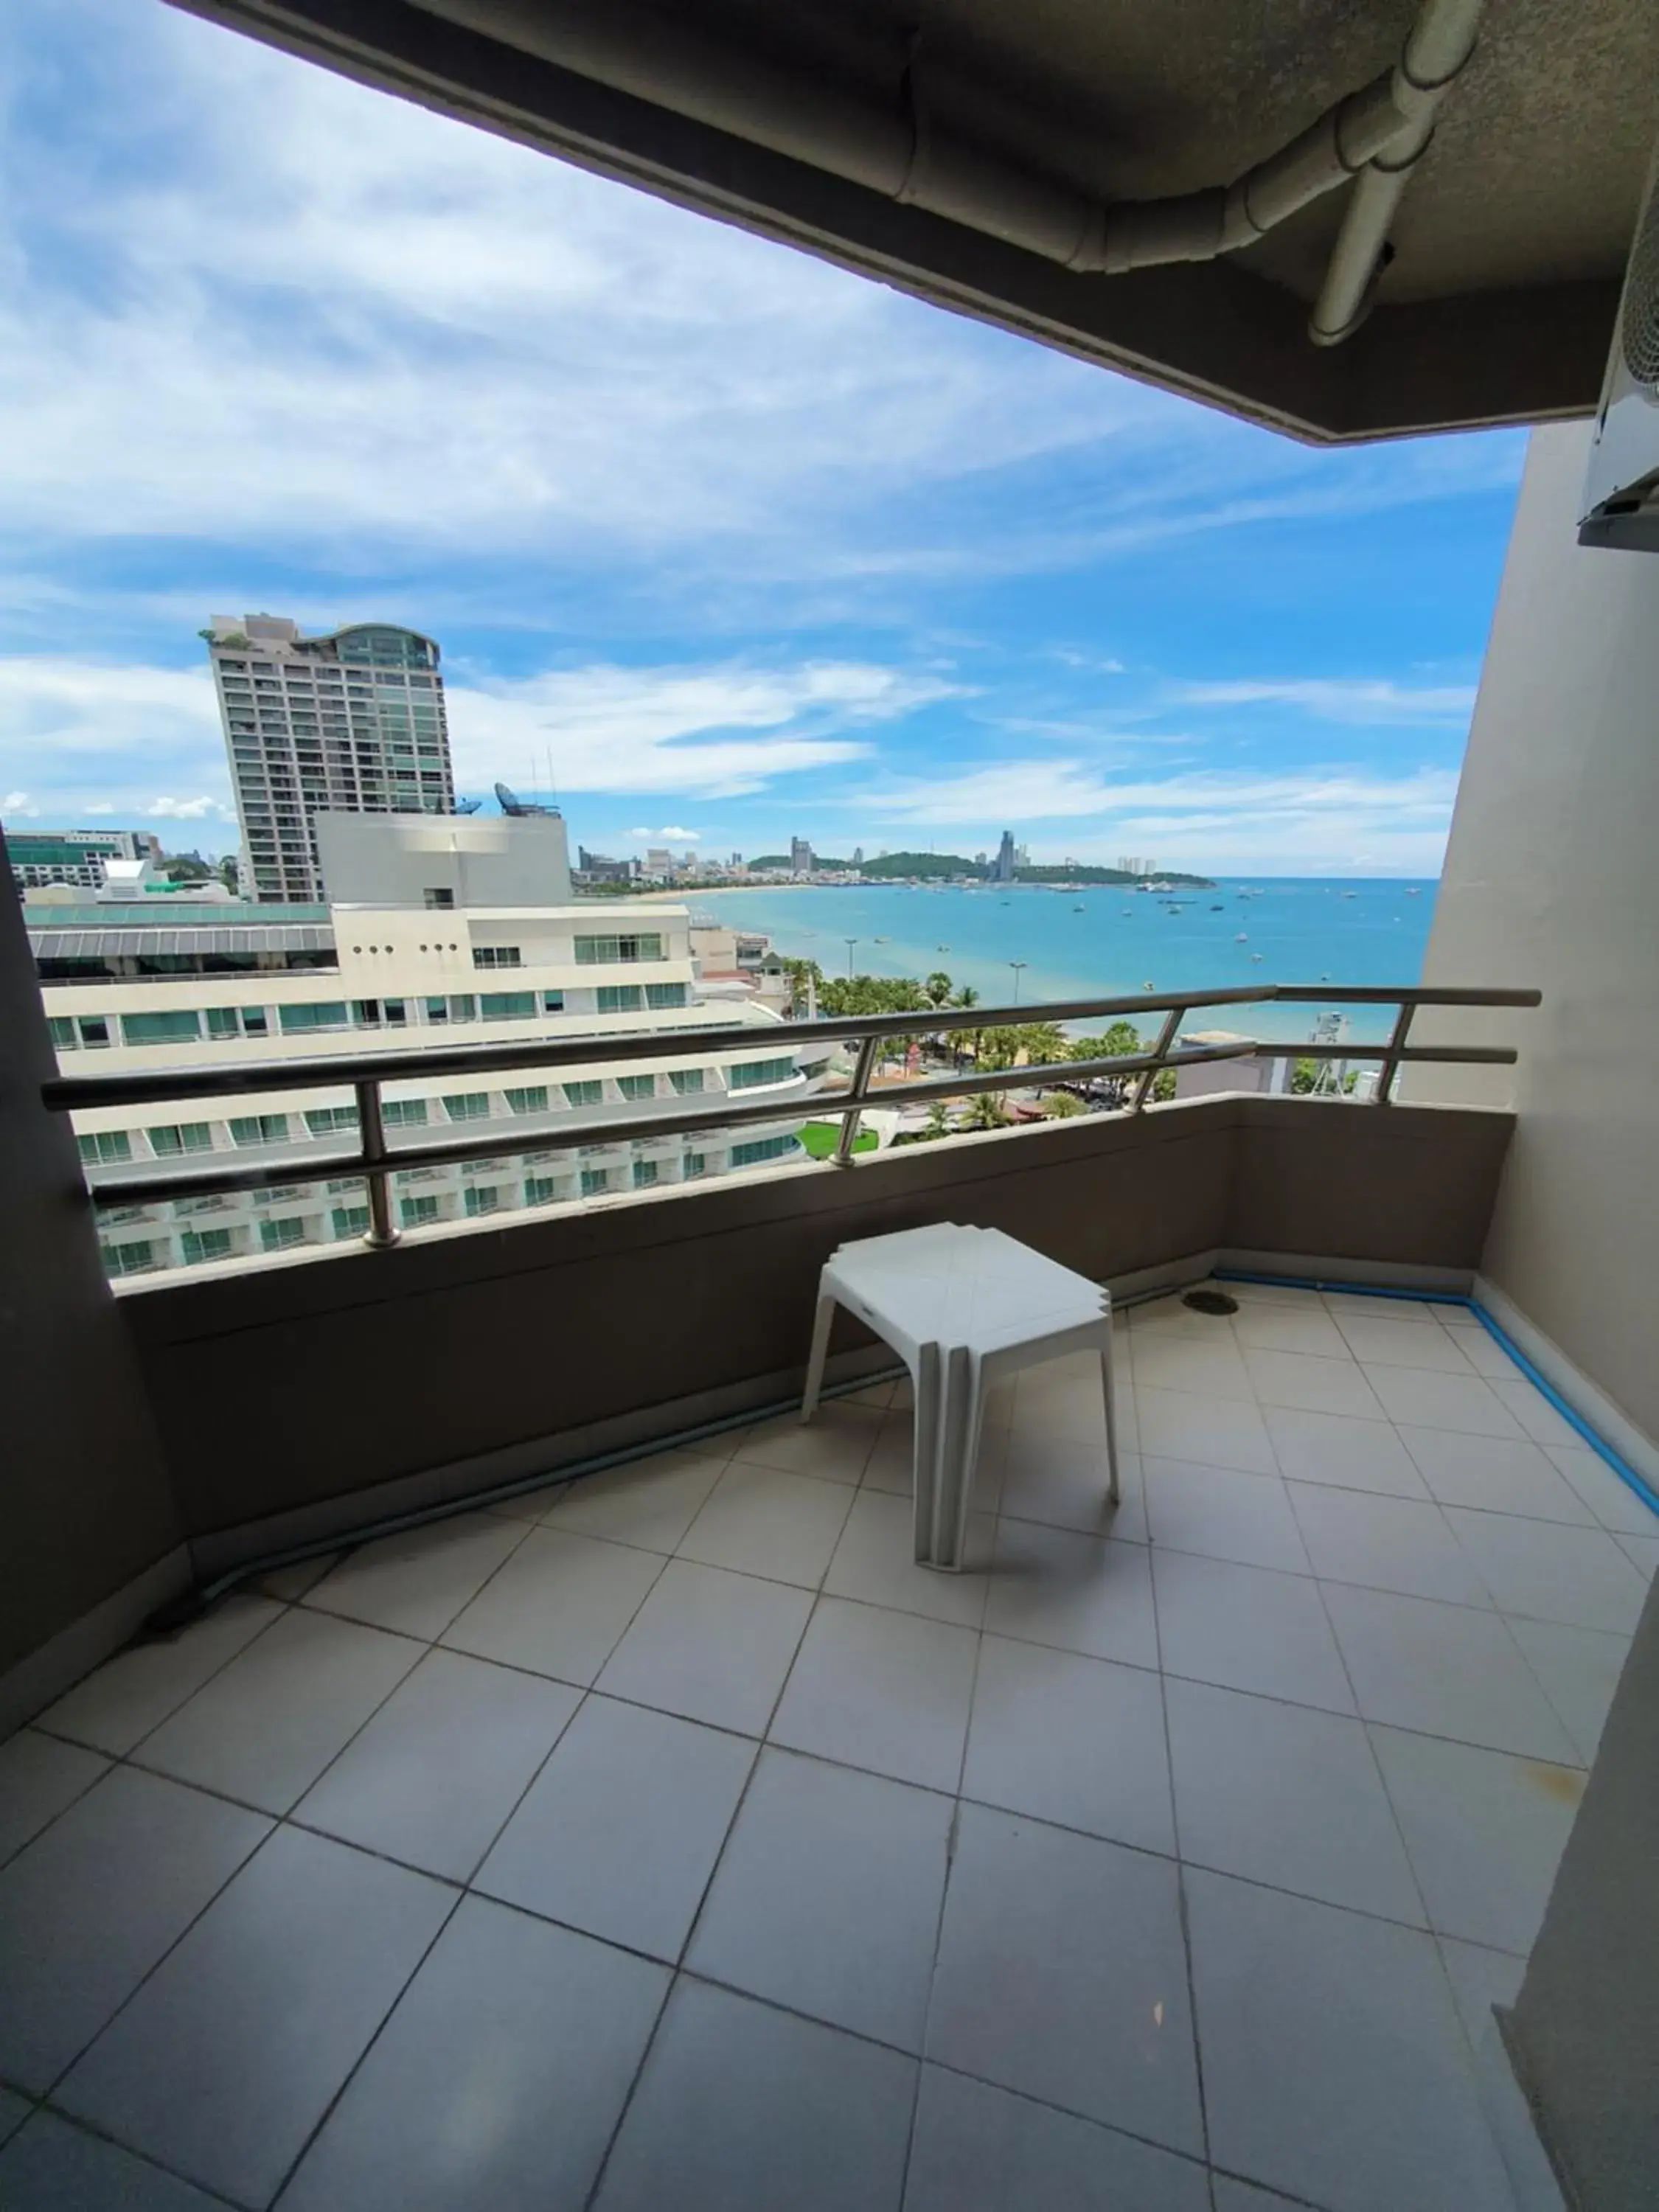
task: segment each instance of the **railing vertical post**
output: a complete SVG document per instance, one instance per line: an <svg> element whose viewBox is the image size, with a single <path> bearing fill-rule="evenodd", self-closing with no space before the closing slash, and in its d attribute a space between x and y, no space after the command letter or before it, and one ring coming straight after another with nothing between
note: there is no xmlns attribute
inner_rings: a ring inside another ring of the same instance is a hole
<svg viewBox="0 0 1659 2212"><path fill-rule="evenodd" d="M1401 1002L1390 1037L1387 1052L1382 1060L1372 1103L1383 1107L1391 1103L1391 1092L1401 1063L1401 1057L1416 1009L1414 1001L1406 1000Z"/></svg>
<svg viewBox="0 0 1659 2212"><path fill-rule="evenodd" d="M361 1150L365 1164L369 1224L363 1241L372 1249L387 1249L398 1241L398 1232L392 1218L390 1175L386 1164L387 1151L378 1079L365 1079L354 1085L359 1116Z"/></svg>
<svg viewBox="0 0 1659 2212"><path fill-rule="evenodd" d="M1158 1073L1163 1072L1164 1065L1178 1034L1180 1024L1186 1009L1176 1007L1170 1010L1161 1028L1154 1048L1158 1065L1143 1071L1137 1084L1129 1110L1135 1115L1142 1111Z"/></svg>
<svg viewBox="0 0 1659 2212"><path fill-rule="evenodd" d="M861 1102L867 1097L870 1079L879 1043L878 1037L872 1036L863 1039L860 1048L849 1095L854 1102ZM854 1148L860 1117L855 1103L854 1110L843 1115L841 1133L833 1158L835 1165L848 1167L854 1163Z"/></svg>

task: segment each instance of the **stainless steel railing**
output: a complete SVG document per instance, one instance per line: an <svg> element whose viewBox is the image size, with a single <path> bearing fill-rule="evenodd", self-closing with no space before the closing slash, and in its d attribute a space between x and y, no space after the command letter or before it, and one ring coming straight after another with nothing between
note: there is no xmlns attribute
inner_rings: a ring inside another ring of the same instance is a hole
<svg viewBox="0 0 1659 2212"><path fill-rule="evenodd" d="M1518 1055L1512 1047L1409 1044L1411 1020L1422 1006L1532 1008L1541 1003L1536 989L1251 985L1209 991L1089 999L1015 1006L930 1009L788 1024L775 1036L793 1053L815 1042L853 1042L860 1047L848 1090L811 1097L812 1118L842 1121L834 1164L852 1167L861 1113L876 1100L872 1082L883 1040L1157 1013L1165 1016L1152 1049L1139 1054L1001 1069L960 1071L884 1085L878 1095L883 1106L1070 1083L1100 1076L1139 1079L1124 1113L1143 1112L1164 1070L1244 1058L1337 1060L1382 1063L1372 1104L1387 1107L1400 1066L1417 1063L1513 1065ZM692 1046L699 1055L756 1051L757 1030L748 1024L629 1035L312 1058L219 1067L53 1079L41 1089L47 1107L63 1111L226 1097L301 1089L351 1088L356 1101L359 1143L349 1150L325 1148L266 1167L209 1167L146 1176L88 1180L94 1200L128 1206L290 1185L301 1178L362 1178L367 1188L370 1222L363 1243L381 1249L398 1241L390 1193L392 1175L416 1169L776 1121L791 1109L775 1097L658 1115L516 1133L495 1122L480 1134L438 1144L389 1142L380 1095L382 1083L660 1058ZM1386 1043L1320 1045L1250 1039L1180 1048L1182 1017L1199 1009L1261 1003L1394 1006L1397 1015Z"/></svg>

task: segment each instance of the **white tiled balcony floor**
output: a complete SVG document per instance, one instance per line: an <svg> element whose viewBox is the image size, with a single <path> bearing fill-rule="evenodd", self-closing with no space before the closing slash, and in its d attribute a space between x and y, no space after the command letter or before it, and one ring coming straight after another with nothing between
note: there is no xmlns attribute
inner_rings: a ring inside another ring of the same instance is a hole
<svg viewBox="0 0 1659 2212"><path fill-rule="evenodd" d="M908 1564L908 1418L887 1388L570 1486L380 1543L237 1595L175 1641L123 1654L0 1750L0 2204L179 2212L220 2203L301 2212L1507 2212L1510 2193L1473 2084L1471 2040L1516 1984L1659 1547L1657 1525L1465 1316L1418 1304L1242 1288L1237 1318L1202 1319L1170 1300L1119 1325L1125 1498L1105 1517L1098 1390L1079 1362L1030 1371L994 1412L979 1486L975 1572L944 1578Z"/></svg>

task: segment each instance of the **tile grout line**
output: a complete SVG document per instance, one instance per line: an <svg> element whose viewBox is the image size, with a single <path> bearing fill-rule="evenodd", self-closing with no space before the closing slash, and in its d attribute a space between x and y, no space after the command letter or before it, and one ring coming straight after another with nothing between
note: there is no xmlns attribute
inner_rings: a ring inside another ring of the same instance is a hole
<svg viewBox="0 0 1659 2212"><path fill-rule="evenodd" d="M650 2057L660 2036L668 2006L687 1971L684 1963L696 1939L709 1896L743 1811L749 1800L777 1711L822 1600L821 1590L814 1595L767 1716L763 1733L755 1744L747 1774L675 1960L669 1965L669 1978L653 2028L646 2041L584 2203L589 2209L596 2203L622 2131L635 2101Z"/></svg>
<svg viewBox="0 0 1659 2212"><path fill-rule="evenodd" d="M34 2118L43 2114L82 2136L104 2144L171 2180L176 2180L201 2193L210 2204L226 2206L232 2212L248 2212L245 2203L165 2164L152 2153L123 2141L96 2123L52 2104L44 2098L35 2102L30 2115L0 2148L0 2180L4 2180L4 2159Z"/></svg>
<svg viewBox="0 0 1659 2212"><path fill-rule="evenodd" d="M1176 1784L1176 1768L1168 1703L1169 1677L1164 1663L1161 1618L1157 1599L1156 1559L1149 1562L1155 1646L1168 1784L1176 1890L1176 1910L1183 1960L1206 2179L1213 2206L1213 2185L1209 2177L1213 2148L1211 2133L1187 1880L1187 1863L1182 1841L1179 1802Z"/></svg>
<svg viewBox="0 0 1659 2212"><path fill-rule="evenodd" d="M458 1890L442 1919L386 2006L380 2020L325 2105L323 2112L304 2138L275 2190L265 2201L268 2207L276 2205L333 2116L415 1981L466 1900L468 1892Z"/></svg>

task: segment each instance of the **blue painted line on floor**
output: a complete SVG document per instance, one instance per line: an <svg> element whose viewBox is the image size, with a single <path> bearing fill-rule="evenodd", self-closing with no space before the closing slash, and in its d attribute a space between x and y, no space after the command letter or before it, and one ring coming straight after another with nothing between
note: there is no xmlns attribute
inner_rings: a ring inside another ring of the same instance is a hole
<svg viewBox="0 0 1659 2212"><path fill-rule="evenodd" d="M1212 1279L1347 1295L1359 1295L1408 1302L1455 1305L1471 1312L1514 1364L1559 1414L1658 1519L1659 1493L1575 1410L1477 1300L1468 1295L1435 1290L1409 1290L1330 1279L1276 1276L1239 1270L1217 1271Z"/></svg>

